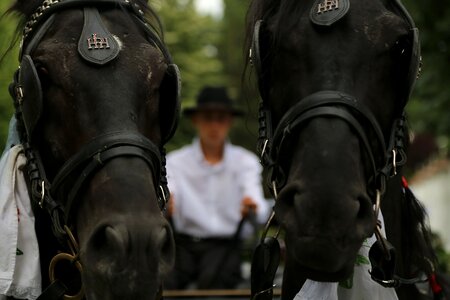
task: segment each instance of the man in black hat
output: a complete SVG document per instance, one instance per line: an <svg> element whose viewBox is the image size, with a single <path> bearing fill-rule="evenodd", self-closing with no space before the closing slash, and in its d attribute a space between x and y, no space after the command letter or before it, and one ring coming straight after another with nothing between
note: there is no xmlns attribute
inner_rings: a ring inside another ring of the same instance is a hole
<svg viewBox="0 0 450 300"><path fill-rule="evenodd" d="M193 285L201 289L213 289L234 288L241 281L239 240L236 236L239 223L250 211L254 211L260 224L264 222L268 214L269 208L264 198L261 183L261 167L255 154L241 147L231 144L227 139L234 117L242 115L242 111L235 108L224 87L206 87L199 94L196 106L184 110L184 114L190 117L198 135L191 144L170 153L167 157L168 178L171 195L169 214L173 223L177 247L175 270L165 288L180 289Z"/></svg>

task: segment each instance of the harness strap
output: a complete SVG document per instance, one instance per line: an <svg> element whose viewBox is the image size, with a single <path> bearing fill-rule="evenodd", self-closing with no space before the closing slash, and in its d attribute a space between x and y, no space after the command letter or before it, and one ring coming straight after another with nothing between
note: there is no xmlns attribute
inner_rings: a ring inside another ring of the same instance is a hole
<svg viewBox="0 0 450 300"><path fill-rule="evenodd" d="M128 145L109 149L104 151L100 152L93 156L88 164L80 174L69 193L67 198L67 202L65 206L65 213L66 223L69 223L69 220L74 203L76 197L78 193L83 185L93 174L95 172L104 167L107 162L115 158L120 157L138 157L143 159L149 166L153 170L155 169L155 165L153 162L153 158L150 153L149 153L144 150L133 145ZM164 204L159 201L159 205L162 210ZM154 182L158 182L157 181L154 177Z"/></svg>
<svg viewBox="0 0 450 300"><path fill-rule="evenodd" d="M47 211L52 221L52 231L55 237L60 241L64 241L65 237L65 233L63 221L64 219L64 210L61 204L54 200L49 190L50 184L47 179L45 169L43 166L39 152L34 149L27 141L23 143L25 155L27 159L26 169L29 180L27 180L28 190L32 201L41 208Z"/></svg>
<svg viewBox="0 0 450 300"><path fill-rule="evenodd" d="M364 106L359 103L354 97L339 91L321 91L312 94L304 98L286 112L276 128L274 135L274 142L277 140L282 130L297 119L301 115L307 111L321 106L340 105L350 108L358 112L371 126L380 144L380 147L384 153L386 148L382 131L376 119L370 111Z"/></svg>
<svg viewBox="0 0 450 300"><path fill-rule="evenodd" d="M280 260L281 254L279 242L276 237L267 237L255 248L253 255L251 267L251 300L271 300L273 295L274 281L276 273Z"/></svg>
<svg viewBox="0 0 450 300"><path fill-rule="evenodd" d="M144 136L133 132L118 131L104 134L95 138L85 145L63 165L53 181L52 192L56 192L65 179L75 170L82 166L86 161L86 160L105 150L126 145L134 145L141 148L146 149L155 154L158 159L160 158L158 147Z"/></svg>
<svg viewBox="0 0 450 300"><path fill-rule="evenodd" d="M356 132L360 139L363 143L366 152L369 156L372 168L372 171L375 177L376 171L376 164L374 156L371 149L370 143L362 127L358 121L353 117L351 113L344 109L339 107L334 107L329 106L325 107L317 107L306 112L298 116L293 122L289 124L284 128L282 136L279 144L282 145L286 138L291 134L294 129L298 127L303 123L308 120L319 117L334 117L339 118L347 122Z"/></svg>
<svg viewBox="0 0 450 300"><path fill-rule="evenodd" d="M47 18L54 13L63 9L69 9L74 7L87 6L92 6L93 2L89 0L47 0L39 7L34 14L32 14L28 22L26 23L23 31L24 41L32 36L35 28L40 26L41 22ZM98 7L102 5L118 5L131 6L130 0L96 0L94 5Z"/></svg>
<svg viewBox="0 0 450 300"><path fill-rule="evenodd" d="M64 296L67 291L67 287L60 281L56 280L50 284L42 293L37 299L38 300L59 300L63 299Z"/></svg>

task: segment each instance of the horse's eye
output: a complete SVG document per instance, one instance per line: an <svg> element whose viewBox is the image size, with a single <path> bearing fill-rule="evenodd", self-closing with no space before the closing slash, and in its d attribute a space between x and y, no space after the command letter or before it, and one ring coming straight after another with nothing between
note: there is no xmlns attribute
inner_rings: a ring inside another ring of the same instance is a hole
<svg viewBox="0 0 450 300"><path fill-rule="evenodd" d="M49 75L48 70L44 67L40 66L42 67L39 67L37 71L38 71L39 75L47 76Z"/></svg>
<svg viewBox="0 0 450 300"><path fill-rule="evenodd" d="M413 47L411 38L407 35L399 37L395 43L392 49L392 59L395 64L395 68L398 80L407 81L408 73L410 67L412 55L412 47Z"/></svg>
<svg viewBox="0 0 450 300"><path fill-rule="evenodd" d="M39 62L35 64L36 70L38 74L41 84L42 88L44 88L44 89L49 86L50 80L49 72L47 68L41 63L40 64Z"/></svg>
<svg viewBox="0 0 450 300"><path fill-rule="evenodd" d="M406 36L401 36L395 43L393 49L393 54L397 57L395 58L403 60L405 59L409 59L411 54L412 46L412 42L409 35L404 35Z"/></svg>

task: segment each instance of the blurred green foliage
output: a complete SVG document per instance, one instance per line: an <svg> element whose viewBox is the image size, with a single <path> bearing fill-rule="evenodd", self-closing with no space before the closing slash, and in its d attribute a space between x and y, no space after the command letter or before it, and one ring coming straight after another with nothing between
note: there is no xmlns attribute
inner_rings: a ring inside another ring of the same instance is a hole
<svg viewBox="0 0 450 300"><path fill-rule="evenodd" d="M437 139L443 155L449 156L450 120L450 10L450 6L438 1L416 0L404 0L404 3L409 10L416 24L420 31L423 64L422 73L417 83L412 99L407 107L410 119L410 125L415 132L426 132L435 135Z"/></svg>
<svg viewBox="0 0 450 300"><path fill-rule="evenodd" d="M16 46L10 51L8 51L12 44L13 38L15 34L17 21L13 16L4 16L0 18L0 58L2 58L0 61L0 146L0 151L2 151L6 138L9 121L13 112L13 105L8 91L8 87L12 79L13 74L18 66L17 55L18 51ZM3 14L7 9L12 1L8 0L0 1L0 14Z"/></svg>

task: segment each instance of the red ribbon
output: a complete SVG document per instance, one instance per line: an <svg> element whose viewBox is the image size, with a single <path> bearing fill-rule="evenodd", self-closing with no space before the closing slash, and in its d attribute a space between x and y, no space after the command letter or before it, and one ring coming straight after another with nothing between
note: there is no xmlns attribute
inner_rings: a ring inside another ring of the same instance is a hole
<svg viewBox="0 0 450 300"><path fill-rule="evenodd" d="M440 294L442 291L442 286L437 282L436 278L436 274L434 273L432 273L429 278L429 282L434 295Z"/></svg>
<svg viewBox="0 0 450 300"><path fill-rule="evenodd" d="M403 188L407 189L408 187L408 183L405 177L403 175L402 177L402 184Z"/></svg>

